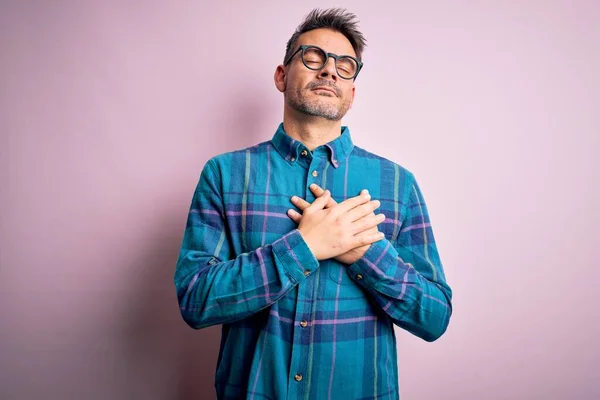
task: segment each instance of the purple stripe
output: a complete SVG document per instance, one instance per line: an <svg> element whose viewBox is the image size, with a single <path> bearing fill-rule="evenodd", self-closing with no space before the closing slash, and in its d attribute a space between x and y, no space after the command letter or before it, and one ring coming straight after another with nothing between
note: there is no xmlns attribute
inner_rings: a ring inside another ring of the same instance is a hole
<svg viewBox="0 0 600 400"><path fill-rule="evenodd" d="M386 367L385 366L386 371L388 388L388 393L390 393L392 389L392 386L390 382L390 375L388 366L389 362L390 354L390 342L392 338L393 340L393 335L386 335L386 340L387 338L386 345L386 363L385 361ZM388 397L391 398L390 394Z"/></svg>
<svg viewBox="0 0 600 400"><path fill-rule="evenodd" d="M268 335L264 335L263 338L263 342L259 363L256 374L250 399L254 399L254 395L260 374L261 369L262 365L263 356L266 348L265 344L267 336Z"/></svg>
<svg viewBox="0 0 600 400"><path fill-rule="evenodd" d="M254 195L261 196L265 194L261 191L252 191L248 190L247 192L229 191L225 191L223 192L223 196L228 195ZM288 198L292 197L292 194L281 194L272 192L268 195L271 197L284 197ZM386 201L391 201L389 202L398 201L393 198L379 197L378 198L382 203ZM332 192L332 197L336 198L336 194Z"/></svg>
<svg viewBox="0 0 600 400"><path fill-rule="evenodd" d="M261 248L257 248L256 252L260 263L261 270L263 281L263 286L265 289L265 294L266 298L269 303L271 302L270 293L270 289L268 284L268 280L267 273L264 261L261 250Z"/></svg>
<svg viewBox="0 0 600 400"><path fill-rule="evenodd" d="M316 296L318 297L304 298L298 298L297 301L299 302L310 303L312 304L316 300L317 302L334 300L336 298L334 297L326 297ZM339 300L350 300L365 299L364 295L360 296L350 296L340 297Z"/></svg>
<svg viewBox="0 0 600 400"><path fill-rule="evenodd" d="M408 268L405 272L403 279L403 281L401 287L402 288L401 291L400 295L398 298L398 299L402 299L404 296L406 292L407 283L408 279L408 274L410 270Z"/></svg>
<svg viewBox="0 0 600 400"><path fill-rule="evenodd" d="M382 309L384 310L382 311L387 311L387 310L393 303L394 302L390 300Z"/></svg>
<svg viewBox="0 0 600 400"><path fill-rule="evenodd" d="M409 230L422 228L429 227L432 225L429 223L420 223L422 224L417 224L408 226L402 229L401 232L404 232Z"/></svg>
<svg viewBox="0 0 600 400"><path fill-rule="evenodd" d="M235 304L233 305L242 303L258 298L266 297L268 295L266 294L261 294L237 301L235 301L219 303L214 304L206 308L205 310L208 310L214 307ZM290 284L288 284L280 291L272 294L273 297L277 297L287 291ZM182 308L182 310L200 310L195 308L194 309L188 308L187 308Z"/></svg>
<svg viewBox="0 0 600 400"><path fill-rule="evenodd" d="M446 308L449 308L448 304L445 302L433 296L426 294L423 295L423 296L430 299L435 301L442 305ZM393 301L389 301L384 307L382 307L383 311L387 311L387 310L393 303ZM407 287L413 287L420 290L416 285L412 284L406 284ZM400 299L403 297L404 293L403 293L396 299Z"/></svg>
<svg viewBox="0 0 600 400"><path fill-rule="evenodd" d="M375 316L364 316L362 317L358 317L342 319L334 318L336 319L326 319L316 320L312 321L312 324L317 325L327 325L331 324L335 325L339 324L343 324L359 322L363 322L371 320L375 320L378 318ZM334 335L335 338L335 332Z"/></svg>
<svg viewBox="0 0 600 400"><path fill-rule="evenodd" d="M292 233L290 232L282 237L283 240L287 248L290 252L293 258L296 262L298 266L302 269L304 269L302 265L299 261L295 253L292 249L287 241L287 236L288 236Z"/></svg>
<svg viewBox="0 0 600 400"><path fill-rule="evenodd" d="M267 217L269 216L288 219L289 217L287 214L270 212L266 211L249 211L227 211L226 214L228 216L236 216L259 215ZM210 210L204 209L200 210L196 209L191 209L189 213L202 214L206 214L217 215L222 216L222 214L214 210Z"/></svg>
<svg viewBox="0 0 600 400"><path fill-rule="evenodd" d="M196 209L192 209L191 208L190 213L199 214L209 214L222 216L222 214L220 212L213 210L204 209L200 210Z"/></svg>
<svg viewBox="0 0 600 400"><path fill-rule="evenodd" d="M403 278L403 289L399 298L397 299L401 299L403 297L404 293L406 287L411 287L419 291L423 291L423 288L422 288L416 284L412 283L407 283L408 281L408 275L411 270L416 271L414 267L411 263L407 263L399 256L397 256L397 260L398 260L405 265L408 265L409 267L410 268L405 271L405 274Z"/></svg>
<svg viewBox="0 0 600 400"><path fill-rule="evenodd" d="M270 160L270 149L271 145L267 146L267 178L265 194L265 216L263 224L262 241L263 242L261 242L264 247L265 244L265 239L267 222L268 214L268 194L270 178L270 169L271 165Z"/></svg>
<svg viewBox="0 0 600 400"><path fill-rule="evenodd" d="M337 325L335 324L333 325L332 352L332 360L330 377L328 395L328 400L332 399L331 398L331 393L335 366L336 348L336 331ZM336 298L334 308L334 321L338 320L337 316L338 312L338 302L340 291L340 285L337 288ZM339 271L338 281L342 281L342 274L344 271L343 267Z"/></svg>
<svg viewBox="0 0 600 400"><path fill-rule="evenodd" d="M424 294L424 297L428 298L437 302L441 304L446 308L448 308L448 304L446 302L439 299L433 296L426 294Z"/></svg>
<svg viewBox="0 0 600 400"><path fill-rule="evenodd" d="M372 270L379 276L381 277L385 277L386 275L379 269L377 265L373 263L369 260L368 259L363 257L362 259L370 268Z"/></svg>
<svg viewBox="0 0 600 400"><path fill-rule="evenodd" d="M362 322L373 320L377 320L377 316L361 316L363 317L358 317L339 319L340 318L330 319L316 319L312 321L308 321L308 326L317 325L332 325L353 323ZM282 321L288 323L293 324L294 320L286 317L282 317L276 310L270 310L270 314Z"/></svg>
<svg viewBox="0 0 600 400"><path fill-rule="evenodd" d="M199 275L199 272L195 274L191 280L186 291L186 295L188 294L193 286L197 280Z"/></svg>
<svg viewBox="0 0 600 400"><path fill-rule="evenodd" d="M224 191L223 194L226 195L239 195L248 194L262 196L264 193L260 191L250 191L250 190L246 192L230 191ZM271 193L270 196L275 197L292 197L290 196L292 195L288 194Z"/></svg>
<svg viewBox="0 0 600 400"><path fill-rule="evenodd" d="M290 323L291 325L294 321L292 319L280 316L277 310L270 309L270 314L274 316L283 322Z"/></svg>
<svg viewBox="0 0 600 400"><path fill-rule="evenodd" d="M225 214L228 216L238 216L255 215L268 216L288 219L289 217L287 214L270 212L262 211L229 211Z"/></svg>
<svg viewBox="0 0 600 400"><path fill-rule="evenodd" d="M379 264L381 260L386 254L391 244L391 242L390 241L386 241L386 245L378 259L375 261L375 265L379 266Z"/></svg>

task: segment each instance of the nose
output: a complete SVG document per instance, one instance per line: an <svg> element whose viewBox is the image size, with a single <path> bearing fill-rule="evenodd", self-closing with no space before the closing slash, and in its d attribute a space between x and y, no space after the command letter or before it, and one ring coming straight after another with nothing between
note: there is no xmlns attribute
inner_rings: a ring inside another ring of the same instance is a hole
<svg viewBox="0 0 600 400"><path fill-rule="evenodd" d="M335 64L336 60L332 57L329 57L329 58L327 62L319 72L319 77L324 77L331 76L334 81L337 81L338 78Z"/></svg>

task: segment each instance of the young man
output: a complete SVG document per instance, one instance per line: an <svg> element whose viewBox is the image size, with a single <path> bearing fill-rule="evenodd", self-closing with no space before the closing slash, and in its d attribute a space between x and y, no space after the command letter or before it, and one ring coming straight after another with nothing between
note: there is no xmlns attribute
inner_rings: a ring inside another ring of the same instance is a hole
<svg viewBox="0 0 600 400"><path fill-rule="evenodd" d="M276 68L274 80L285 101L283 120L270 140L245 149L214 156L206 163L193 196L174 279L182 317L194 329L222 323L222 336L215 385L218 399L318 399L399 398L396 345L394 324L428 341L436 340L446 331L452 311L452 291L446 282L423 197L413 174L397 164L354 145L348 127L341 126L341 119L352 106L365 40L356 27L355 16L341 9L317 10L311 12L289 40L283 64Z"/></svg>

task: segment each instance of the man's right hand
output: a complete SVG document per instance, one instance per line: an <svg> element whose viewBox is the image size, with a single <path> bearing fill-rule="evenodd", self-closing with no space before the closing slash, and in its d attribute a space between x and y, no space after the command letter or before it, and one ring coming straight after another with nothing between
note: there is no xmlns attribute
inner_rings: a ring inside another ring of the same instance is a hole
<svg viewBox="0 0 600 400"><path fill-rule="evenodd" d="M374 232L371 228L378 225L381 221L374 220L366 227L361 218L372 213L378 202L370 201L370 195L364 194L350 198L332 207L325 208L330 199L331 193L327 189L324 194L320 196L307 208L303 212L298 229L310 249L318 260L333 258L350 250L358 247L368 245L382 239L385 235L381 232Z"/></svg>

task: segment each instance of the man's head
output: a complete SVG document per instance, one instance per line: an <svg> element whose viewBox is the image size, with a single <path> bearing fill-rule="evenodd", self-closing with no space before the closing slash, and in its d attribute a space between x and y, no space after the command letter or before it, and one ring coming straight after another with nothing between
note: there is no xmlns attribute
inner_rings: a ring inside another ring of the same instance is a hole
<svg viewBox="0 0 600 400"><path fill-rule="evenodd" d="M288 41L283 64L278 66L275 72L275 83L278 89L283 92L286 105L298 112L306 115L320 117L334 121L340 120L352 106L355 90L354 81L362 65L361 60L366 41L357 28L356 16L342 9L336 8L322 11L317 9L310 12ZM337 61L328 52L338 56Z"/></svg>

